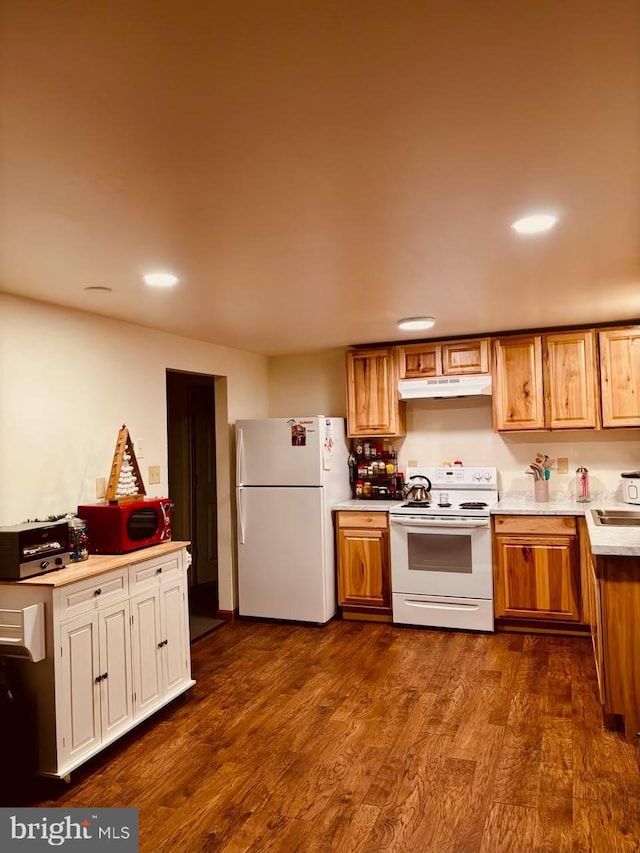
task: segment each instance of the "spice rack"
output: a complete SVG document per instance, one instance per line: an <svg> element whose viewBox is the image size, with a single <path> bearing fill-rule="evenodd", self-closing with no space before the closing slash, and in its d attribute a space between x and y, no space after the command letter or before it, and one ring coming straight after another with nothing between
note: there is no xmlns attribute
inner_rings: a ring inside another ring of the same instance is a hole
<svg viewBox="0 0 640 853"><path fill-rule="evenodd" d="M358 440L352 442L350 460L350 481L353 498L371 500L401 500L404 477L402 473L398 471L397 452L386 443Z"/></svg>

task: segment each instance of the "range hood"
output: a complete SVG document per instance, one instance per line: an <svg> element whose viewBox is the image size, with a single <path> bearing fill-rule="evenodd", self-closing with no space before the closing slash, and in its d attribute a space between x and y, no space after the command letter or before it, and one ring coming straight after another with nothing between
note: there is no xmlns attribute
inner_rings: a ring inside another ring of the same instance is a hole
<svg viewBox="0 0 640 853"><path fill-rule="evenodd" d="M400 380L398 384L399 396L401 400L433 398L443 398L477 396L490 396L492 392L491 376L486 374L458 376Z"/></svg>

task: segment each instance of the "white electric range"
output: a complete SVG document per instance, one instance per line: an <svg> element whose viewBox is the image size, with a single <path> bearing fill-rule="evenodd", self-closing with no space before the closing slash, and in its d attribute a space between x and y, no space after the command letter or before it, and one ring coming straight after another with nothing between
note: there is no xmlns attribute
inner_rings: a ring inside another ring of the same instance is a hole
<svg viewBox="0 0 640 853"><path fill-rule="evenodd" d="M490 509L498 500L496 467L409 467L406 472L408 484L416 474L431 480L431 502L418 504L407 502L390 510L393 622L414 625L484 631L494 631L492 552L491 544Z"/></svg>

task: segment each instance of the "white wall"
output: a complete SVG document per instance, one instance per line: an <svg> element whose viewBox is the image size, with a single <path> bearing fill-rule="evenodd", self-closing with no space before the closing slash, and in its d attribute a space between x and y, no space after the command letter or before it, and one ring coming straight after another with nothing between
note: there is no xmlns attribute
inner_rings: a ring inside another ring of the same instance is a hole
<svg viewBox="0 0 640 853"><path fill-rule="evenodd" d="M320 414L332 417L346 417L346 385L345 352L342 348L310 353L269 358L269 417L283 417Z"/></svg>
<svg viewBox="0 0 640 853"><path fill-rule="evenodd" d="M126 422L135 441L144 441L144 458L139 460L148 495L167 495L167 442L165 370L169 368L227 377L216 385L217 402L227 390L226 414L229 424L242 417L265 417L268 412L268 374L265 356L199 342L88 314L0 294L0 524L16 523L26 519L74 510L79 503L96 501L95 477L108 477L119 427ZM232 609L235 605L233 563L229 430L219 430L219 502L220 609ZM148 485L147 466L161 465L161 485Z"/></svg>
<svg viewBox="0 0 640 853"><path fill-rule="evenodd" d="M620 484L620 471L640 469L640 430L560 431L506 435L493 433L490 398L466 398L450 400L417 400L407 402L407 437L396 441L400 465L405 468L410 459L421 465L436 465L447 459L460 459L467 465L482 464L498 466L501 490L532 490L532 478L523 473L539 449L553 458L568 456L570 475L558 475L554 469L550 483L551 491L575 491L575 470L580 464L589 468L592 490L616 490ZM285 416L297 412L299 406L310 412L322 412L328 401L335 409L331 415L344 415L345 364L343 351L278 357L270 362L270 415Z"/></svg>
<svg viewBox="0 0 640 853"><path fill-rule="evenodd" d="M449 400L417 400L407 402L407 438L397 443L400 463L405 466L409 460L416 460L419 465L438 464L444 460L461 459L466 465L495 465L499 471L499 485L502 490L532 490L532 477L523 473L540 450L556 460L558 456L569 457L569 475L559 475L553 468L550 483L551 491L576 491L575 470L582 464L589 469L591 490L616 490L620 484L620 472L640 467L640 430L612 430L591 432L578 430L511 434L497 434L492 431L491 399L465 398Z"/></svg>

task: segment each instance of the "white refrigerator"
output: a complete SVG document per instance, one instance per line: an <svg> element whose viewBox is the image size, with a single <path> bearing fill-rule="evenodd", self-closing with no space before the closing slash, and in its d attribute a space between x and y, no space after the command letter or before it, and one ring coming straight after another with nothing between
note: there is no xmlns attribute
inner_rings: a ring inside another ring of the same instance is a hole
<svg viewBox="0 0 640 853"><path fill-rule="evenodd" d="M332 506L350 498L348 454L344 420L319 416L236 421L236 458L238 552L238 594L240 615L302 621L324 624L336 614L334 545Z"/></svg>

